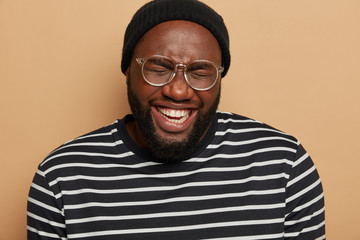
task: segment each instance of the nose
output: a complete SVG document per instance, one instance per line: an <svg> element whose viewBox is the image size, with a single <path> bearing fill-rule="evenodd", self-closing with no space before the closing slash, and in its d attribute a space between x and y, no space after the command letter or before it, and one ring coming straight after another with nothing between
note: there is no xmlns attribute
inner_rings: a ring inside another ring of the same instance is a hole
<svg viewBox="0 0 360 240"><path fill-rule="evenodd" d="M194 91L189 85L186 80L184 74L184 69L177 69L177 71L174 77L169 83L162 87L162 93L166 96L176 101L183 101L188 100L192 98L195 92Z"/></svg>

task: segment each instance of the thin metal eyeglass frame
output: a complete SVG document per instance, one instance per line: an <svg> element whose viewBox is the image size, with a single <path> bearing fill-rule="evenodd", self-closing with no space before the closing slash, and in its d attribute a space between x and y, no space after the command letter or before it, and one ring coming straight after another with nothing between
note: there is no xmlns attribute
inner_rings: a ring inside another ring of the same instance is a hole
<svg viewBox="0 0 360 240"><path fill-rule="evenodd" d="M200 91L205 91L211 89L215 84L219 78L224 69L223 67L218 65L213 62L206 60L196 60L186 65L186 64L179 62L181 63L176 63L171 59L165 56L159 55L153 55L149 56L140 58L136 58L136 62L141 66L142 75L145 81L149 84L153 86L159 86L157 87L164 86L171 82L176 75L179 65L183 70L183 74L185 79L189 86L195 90ZM172 62L175 67L174 68L170 77L167 82L157 84L153 83L146 79L144 72L144 63L145 63L147 59L151 58L152 57L160 57L168 60ZM197 88L192 86L189 82L187 75L187 66L197 62L204 62L212 64L216 68L217 72L217 75L214 81L209 87L203 88Z"/></svg>

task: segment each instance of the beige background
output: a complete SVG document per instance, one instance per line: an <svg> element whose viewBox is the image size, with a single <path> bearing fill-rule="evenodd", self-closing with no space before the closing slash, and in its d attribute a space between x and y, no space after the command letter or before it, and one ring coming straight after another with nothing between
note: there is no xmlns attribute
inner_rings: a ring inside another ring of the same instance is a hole
<svg viewBox="0 0 360 240"><path fill-rule="evenodd" d="M359 178L360 90L360 1L296 0L206 0L208 4L222 14L229 29L231 41L232 66L222 85L223 89L220 109L252 117L292 134L299 138L311 155L320 173L325 191L327 235L328 239L360 240L359 220L360 210ZM0 125L1 192L0 203L1 223L0 240L26 239L26 201L29 187L38 164L51 150L68 140L107 124L129 112L127 105L124 78L120 70L120 61L123 32L132 15L145 1L95 0L0 0L0 107L1 112Z"/></svg>

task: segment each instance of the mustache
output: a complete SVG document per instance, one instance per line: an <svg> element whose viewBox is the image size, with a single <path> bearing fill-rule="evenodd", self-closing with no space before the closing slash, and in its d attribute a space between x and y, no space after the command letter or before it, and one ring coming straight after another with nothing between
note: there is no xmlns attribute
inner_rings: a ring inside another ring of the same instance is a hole
<svg viewBox="0 0 360 240"><path fill-rule="evenodd" d="M190 99L186 100L179 100L181 101L165 96L154 97L150 102L151 104L155 102L162 101L173 102L171 103L178 104L190 104L195 105L201 108L204 104L203 102L195 100Z"/></svg>

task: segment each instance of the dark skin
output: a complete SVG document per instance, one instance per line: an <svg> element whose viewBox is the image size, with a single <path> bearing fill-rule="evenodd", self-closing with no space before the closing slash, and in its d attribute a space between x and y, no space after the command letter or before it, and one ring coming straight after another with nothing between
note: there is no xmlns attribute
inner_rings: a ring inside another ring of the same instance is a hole
<svg viewBox="0 0 360 240"><path fill-rule="evenodd" d="M140 65L134 60L138 57L144 57L152 55L158 55L167 56L177 63L182 63L187 64L195 60L209 60L221 66L221 51L218 43L215 37L205 28L195 23L181 20L163 22L156 26L146 33L136 45L131 63L126 73L127 77L131 76L131 80L130 88L139 100L142 109L150 111L156 134L161 138L167 141L174 142L181 142L188 136L193 129L193 125L197 117L202 117L206 111L208 111L215 101L220 91L220 76L213 88L205 91L198 91L191 88L187 83L181 69L170 83L161 87L154 87L145 82L142 76ZM135 120L126 124L127 130L134 141L144 149L148 148L142 133ZM184 111L188 113L185 121L180 124L169 121L159 114L160 109L162 111ZM207 130L203 134L199 141L203 138Z"/></svg>

